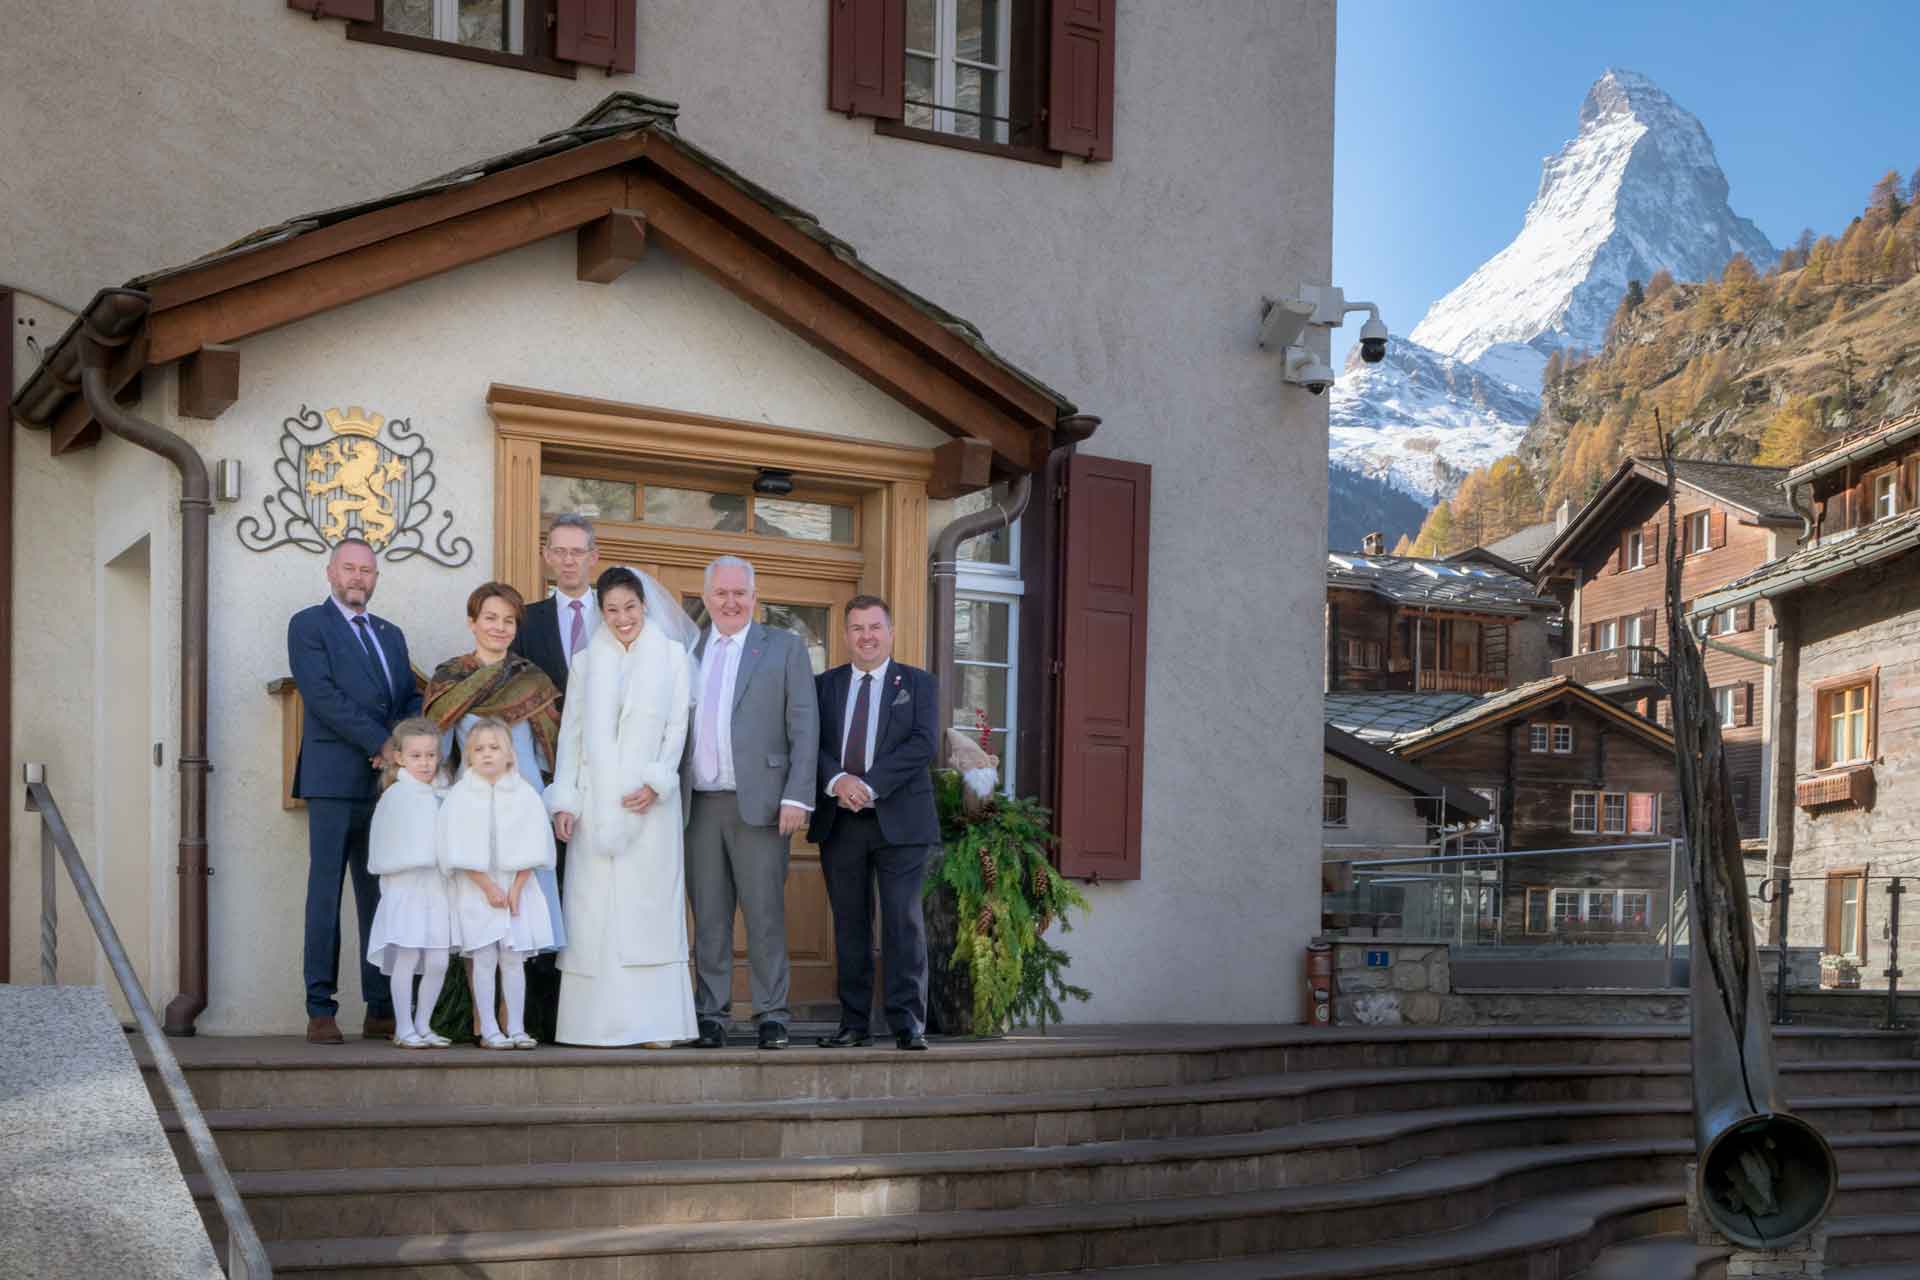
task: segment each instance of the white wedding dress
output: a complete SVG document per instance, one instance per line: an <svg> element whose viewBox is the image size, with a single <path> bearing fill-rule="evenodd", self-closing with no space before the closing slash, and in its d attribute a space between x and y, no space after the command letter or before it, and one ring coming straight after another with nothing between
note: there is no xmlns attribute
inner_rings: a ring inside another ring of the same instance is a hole
<svg viewBox="0 0 1920 1280"><path fill-rule="evenodd" d="M562 976L555 1039L567 1045L613 1046L684 1040L698 1035L689 963L679 766L689 718L691 667L686 649L663 624L650 591L647 623L630 648L621 646L610 626L600 626L570 668L555 777L545 796L549 812L574 814L576 825L569 847L563 892L567 945L558 958ZM630 814L620 807L620 795L650 785L659 797L646 814Z"/></svg>

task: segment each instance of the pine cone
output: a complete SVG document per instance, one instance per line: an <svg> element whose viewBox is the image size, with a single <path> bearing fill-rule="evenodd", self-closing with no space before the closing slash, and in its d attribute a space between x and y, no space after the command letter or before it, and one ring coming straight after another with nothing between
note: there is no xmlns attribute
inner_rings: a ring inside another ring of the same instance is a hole
<svg viewBox="0 0 1920 1280"><path fill-rule="evenodd" d="M982 880L986 890L991 891L996 887L998 872L997 864L990 851L982 847L978 852Z"/></svg>
<svg viewBox="0 0 1920 1280"><path fill-rule="evenodd" d="M990 933L994 918L990 907L983 903L975 920L975 933L983 937Z"/></svg>
<svg viewBox="0 0 1920 1280"><path fill-rule="evenodd" d="M1053 921L1052 913L1046 913L1041 916L1036 926L1036 935L1043 935L1050 926Z"/></svg>
<svg viewBox="0 0 1920 1280"><path fill-rule="evenodd" d="M1043 862L1035 861L1031 878L1032 891L1036 899L1044 899L1049 892L1050 884L1050 876L1047 864Z"/></svg>

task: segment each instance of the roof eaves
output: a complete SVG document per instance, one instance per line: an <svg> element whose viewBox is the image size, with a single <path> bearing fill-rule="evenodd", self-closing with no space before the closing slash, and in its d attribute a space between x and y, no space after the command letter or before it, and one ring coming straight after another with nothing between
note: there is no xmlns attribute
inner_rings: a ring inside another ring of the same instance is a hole
<svg viewBox="0 0 1920 1280"><path fill-rule="evenodd" d="M1444 780L1420 766L1393 754L1331 724L1326 724L1324 738L1326 752L1414 795L1442 799L1447 808L1473 820L1482 820L1488 815L1489 807L1484 798L1458 787L1450 788Z"/></svg>
<svg viewBox="0 0 1920 1280"><path fill-rule="evenodd" d="M1886 522L1876 533L1873 526L1846 540L1800 550L1718 590L1694 600L1689 616L1696 616L1763 598L1777 598L1887 560L1920 546L1920 508Z"/></svg>
<svg viewBox="0 0 1920 1280"><path fill-rule="evenodd" d="M1889 446L1920 435L1920 409L1829 444L1825 449L1790 470L1781 483L1784 489L1829 473Z"/></svg>

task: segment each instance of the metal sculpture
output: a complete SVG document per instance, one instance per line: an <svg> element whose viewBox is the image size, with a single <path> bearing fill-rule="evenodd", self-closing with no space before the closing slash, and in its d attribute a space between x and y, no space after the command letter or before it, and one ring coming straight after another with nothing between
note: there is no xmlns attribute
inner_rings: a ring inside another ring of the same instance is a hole
<svg viewBox="0 0 1920 1280"><path fill-rule="evenodd" d="M1787 1245L1816 1227L1830 1207L1838 1180L1835 1159L1827 1140L1807 1122L1789 1113L1781 1100L1724 749L1701 654L1682 607L1680 557L1677 553L1672 441L1660 431L1667 482L1666 596L1677 775L1689 855L1688 916L1690 926L1691 1062L1697 1161L1695 1187L1699 1209L1713 1227L1737 1244L1768 1249Z"/></svg>

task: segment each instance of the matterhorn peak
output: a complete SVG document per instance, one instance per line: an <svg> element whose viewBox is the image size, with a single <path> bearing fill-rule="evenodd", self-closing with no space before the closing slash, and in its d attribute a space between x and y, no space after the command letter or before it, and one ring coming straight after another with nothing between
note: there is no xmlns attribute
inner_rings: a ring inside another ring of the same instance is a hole
<svg viewBox="0 0 1920 1280"><path fill-rule="evenodd" d="M1776 253L1759 229L1729 208L1727 181L1701 122L1643 74L1610 68L1591 86L1579 110L1579 133L1543 162L1540 186L1515 239L1433 307L1410 334L1416 341L1524 387L1537 388L1541 369L1553 349L1597 348L1629 279L1646 280L1663 267L1679 279L1709 279L1740 251L1764 269Z"/></svg>

